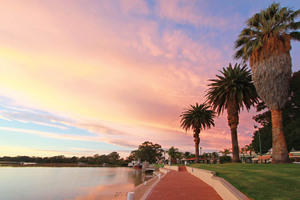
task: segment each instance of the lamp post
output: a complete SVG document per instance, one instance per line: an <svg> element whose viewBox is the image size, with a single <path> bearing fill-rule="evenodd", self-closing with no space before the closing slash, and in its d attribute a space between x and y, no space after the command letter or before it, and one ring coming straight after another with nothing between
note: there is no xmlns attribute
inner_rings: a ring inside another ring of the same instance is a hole
<svg viewBox="0 0 300 200"><path fill-rule="evenodd" d="M259 139L259 144L260 152L260 156L262 156L261 145L261 140L260 133L258 133ZM262 163L262 159L261 158L260 163Z"/></svg>
<svg viewBox="0 0 300 200"><path fill-rule="evenodd" d="M261 140L260 133L258 131L259 140L259 144L260 152L260 156L262 156L261 142Z"/></svg>

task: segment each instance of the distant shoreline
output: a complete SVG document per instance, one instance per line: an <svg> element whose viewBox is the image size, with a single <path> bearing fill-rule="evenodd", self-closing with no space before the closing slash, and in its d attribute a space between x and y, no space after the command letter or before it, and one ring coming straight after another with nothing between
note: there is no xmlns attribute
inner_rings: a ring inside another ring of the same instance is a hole
<svg viewBox="0 0 300 200"><path fill-rule="evenodd" d="M20 163L10 163L8 164L4 163L0 163L0 167L125 167L123 166L115 166L111 165L107 166L99 165L83 164L67 163L39 163L27 165L23 165Z"/></svg>

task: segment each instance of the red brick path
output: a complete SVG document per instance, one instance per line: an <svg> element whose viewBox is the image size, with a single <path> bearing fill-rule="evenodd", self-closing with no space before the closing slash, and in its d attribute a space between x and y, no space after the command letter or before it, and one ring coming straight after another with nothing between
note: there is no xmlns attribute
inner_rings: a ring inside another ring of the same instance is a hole
<svg viewBox="0 0 300 200"><path fill-rule="evenodd" d="M178 166L180 172L187 171L186 167L184 166Z"/></svg>
<svg viewBox="0 0 300 200"><path fill-rule="evenodd" d="M185 167L179 169L180 173L172 170L162 178L152 190L146 200L202 200L200 199L207 200L221 200L222 198L217 194L215 190L204 182L187 172Z"/></svg>

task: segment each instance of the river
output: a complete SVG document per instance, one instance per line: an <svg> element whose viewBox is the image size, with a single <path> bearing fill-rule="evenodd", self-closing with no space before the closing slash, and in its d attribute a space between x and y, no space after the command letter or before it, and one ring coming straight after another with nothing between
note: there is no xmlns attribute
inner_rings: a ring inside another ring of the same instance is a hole
<svg viewBox="0 0 300 200"><path fill-rule="evenodd" d="M122 167L51 167L0 167L0 199L3 200L82 200L99 200L126 199L127 192L132 191L134 187L140 184L150 178L144 176L140 171L135 169Z"/></svg>

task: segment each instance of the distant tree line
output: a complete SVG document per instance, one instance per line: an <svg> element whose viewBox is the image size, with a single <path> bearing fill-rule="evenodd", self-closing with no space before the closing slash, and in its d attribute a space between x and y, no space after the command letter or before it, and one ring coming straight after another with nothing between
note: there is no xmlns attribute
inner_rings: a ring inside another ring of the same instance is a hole
<svg viewBox="0 0 300 200"><path fill-rule="evenodd" d="M119 153L117 152L112 152L107 155L103 154L103 155L96 154L93 156L83 156L79 157L75 156L71 157L67 157L63 155L54 156L52 157L18 156L12 157L8 156L0 157L0 161L13 162L24 162L47 163L54 164L58 163L65 164L79 164L77 163L92 165L100 165L107 164L110 166L128 166L128 163L135 161L164 164L169 163L170 159L172 164L179 163L183 163L183 159L188 159L197 157L196 155L188 151L184 152L180 152L179 149L173 146L166 150L163 150L160 144L153 143L148 141L146 141L140 145L137 150L133 150L130 154L126 159L120 158ZM232 153L229 149L224 149L224 151L219 151L223 155L219 156L217 152L207 153L203 153L198 157L205 163L217 163L215 162L223 163L232 162L232 158L228 155ZM250 151L250 156L252 151L254 151L252 145L246 145L245 148L242 148L242 152L246 152ZM169 158L164 157L167 153Z"/></svg>
<svg viewBox="0 0 300 200"><path fill-rule="evenodd" d="M178 148L176 148L173 146L168 149L164 151L159 144L155 144L151 142L147 141L145 141L145 142L141 144L137 150L132 151L126 161L130 162L134 160L135 161L145 162L144 161L151 163L165 164L170 162L170 159L172 164L181 163L183 163L183 159L188 159L197 157L196 156L196 155L190 152L180 152ZM207 153L204 152L202 155L199 155L199 158L202 159L202 162L207 163L216 163L218 159L220 163L232 162L232 158L227 154L231 153L229 149L225 152L219 152L223 154L224 155L220 156L219 156L217 152ZM168 158L165 157L165 154L168 154Z"/></svg>
<svg viewBox="0 0 300 200"><path fill-rule="evenodd" d="M96 154L93 156L89 156L75 157L77 156L69 157L65 157L64 155L60 155L51 157L38 157L20 156L12 157L8 156L0 157L0 161L22 162L26 162L47 163L83 163L93 165L102 165L106 162L108 165L119 166L127 166L128 164L128 160L124 160L123 158L120 158L119 153L115 152L113 152L107 155L103 154L103 155Z"/></svg>
<svg viewBox="0 0 300 200"><path fill-rule="evenodd" d="M152 142L146 141L145 142L141 144L137 150L131 151L131 153L128 158L129 163L130 162L134 160L137 161L143 162L145 161L151 163L155 163L160 160L163 159L164 159L163 156L164 151L159 144L153 144Z"/></svg>

